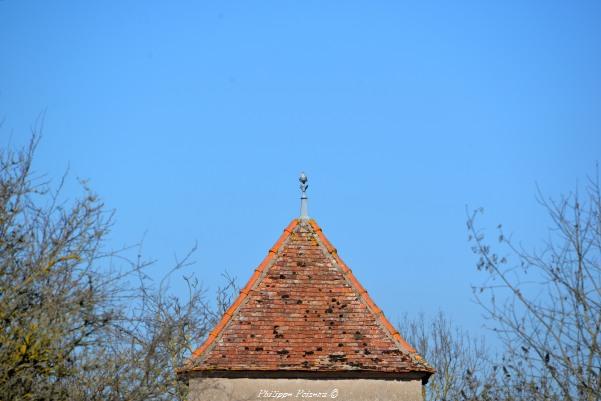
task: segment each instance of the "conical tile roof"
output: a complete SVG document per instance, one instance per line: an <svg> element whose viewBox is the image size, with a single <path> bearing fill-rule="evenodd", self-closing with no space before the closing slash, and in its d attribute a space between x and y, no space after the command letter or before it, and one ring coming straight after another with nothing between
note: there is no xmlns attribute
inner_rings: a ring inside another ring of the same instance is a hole
<svg viewBox="0 0 601 401"><path fill-rule="evenodd" d="M340 257L314 220L294 219L252 276L238 297L206 340L194 353L186 365L178 373L227 371L286 372L320 372L333 374L347 372L365 372L389 374L411 374L426 380L434 371L401 336L385 317Z"/></svg>

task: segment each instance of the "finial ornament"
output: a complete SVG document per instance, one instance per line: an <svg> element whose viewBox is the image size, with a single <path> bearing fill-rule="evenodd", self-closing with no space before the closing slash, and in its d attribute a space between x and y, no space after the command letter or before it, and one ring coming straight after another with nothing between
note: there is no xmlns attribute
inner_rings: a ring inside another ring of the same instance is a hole
<svg viewBox="0 0 601 401"><path fill-rule="evenodd" d="M301 204L300 219L309 219L308 212L308 199L306 193L307 188L308 190L308 177L302 171L299 178L301 193Z"/></svg>
<svg viewBox="0 0 601 401"><path fill-rule="evenodd" d="M299 179L300 183L300 187L302 194L302 196L306 196L306 191L308 187L308 179L304 172L301 172Z"/></svg>

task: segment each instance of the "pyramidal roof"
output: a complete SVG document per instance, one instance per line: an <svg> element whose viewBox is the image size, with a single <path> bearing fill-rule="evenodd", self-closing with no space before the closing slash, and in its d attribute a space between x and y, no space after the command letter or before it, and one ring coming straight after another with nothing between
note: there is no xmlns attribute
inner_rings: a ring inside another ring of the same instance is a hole
<svg viewBox="0 0 601 401"><path fill-rule="evenodd" d="M271 372L288 373L320 373L334 375L353 373L392 376L412 376L426 380L435 371L403 338L375 304L347 266L314 220L307 218L293 220L248 281L238 297L203 343L178 373L246 372L251 373Z"/></svg>

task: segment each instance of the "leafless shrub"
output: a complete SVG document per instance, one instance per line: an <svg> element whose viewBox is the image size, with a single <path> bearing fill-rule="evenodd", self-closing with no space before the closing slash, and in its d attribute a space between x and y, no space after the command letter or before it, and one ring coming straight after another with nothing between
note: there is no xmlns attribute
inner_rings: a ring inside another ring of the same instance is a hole
<svg viewBox="0 0 601 401"><path fill-rule="evenodd" d="M481 229L476 228L475 221L480 211L473 213L467 221L474 252L479 258L477 268L488 276L482 285L473 288L475 297L485 311L492 328L504 344L504 357L496 364L498 399L559 400L601 400L601 335L601 195L598 176L590 181L584 194L574 193L555 201L539 196L540 203L548 213L552 226L542 249L532 251L518 245L498 227L498 252L486 240Z"/></svg>
<svg viewBox="0 0 601 401"><path fill-rule="evenodd" d="M233 280L219 293L216 307L207 301L204 291L194 278L186 278L188 292L185 297L171 296L166 279L155 285L146 274L151 264L140 257L132 261L126 258L126 250L106 251L106 240L112 226L112 213L107 211L100 199L82 181L82 196L71 202L61 199L61 184L52 191L50 183L35 175L31 168L38 137L34 135L26 148L20 151L0 150L0 392L2 400L180 400L185 398L186 386L176 380L175 371L212 326L229 298ZM173 266L172 272L178 272L189 264L192 251Z"/></svg>
<svg viewBox="0 0 601 401"><path fill-rule="evenodd" d="M407 314L401 319L399 330L410 344L436 369L436 373L430 378L426 391L426 401L438 401L479 400L484 398L488 390L491 373L489 353L483 338L476 338L453 324L443 312L439 312L434 318L428 319L422 314L415 318L409 318Z"/></svg>

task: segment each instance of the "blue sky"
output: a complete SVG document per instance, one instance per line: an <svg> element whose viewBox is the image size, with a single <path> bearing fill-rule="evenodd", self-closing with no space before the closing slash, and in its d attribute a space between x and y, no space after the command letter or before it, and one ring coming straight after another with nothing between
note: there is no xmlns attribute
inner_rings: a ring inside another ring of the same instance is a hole
<svg viewBox="0 0 601 401"><path fill-rule="evenodd" d="M44 2L0 0L0 116L5 120L0 130L0 147L23 145L36 118L45 110L44 134L34 167L56 179L69 167L71 178L65 196L77 196L75 177L84 177L117 214L109 246L118 247L145 238L144 254L158 260L154 271L159 276L197 241L196 264L191 268L210 290L221 284L220 274L226 269L244 284L289 221L298 215L298 174L302 169L309 175L310 212L379 305L393 321L405 312L446 310L458 324L477 331L482 325L479 308L473 303L469 286L482 281L467 243L466 206L486 208L483 224L492 231L499 222L527 246L539 245L549 224L535 199L536 185L552 197L583 184L601 156L601 3L596 1L414 1L362 1Z"/></svg>

